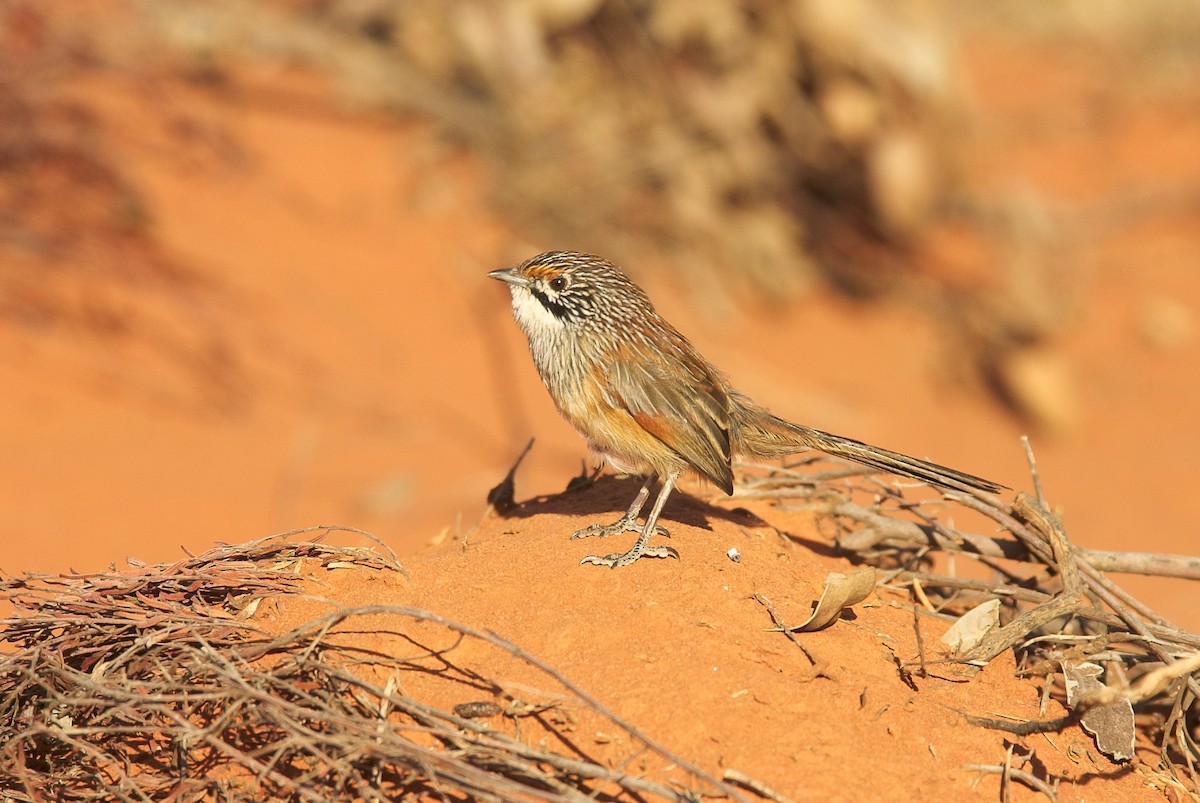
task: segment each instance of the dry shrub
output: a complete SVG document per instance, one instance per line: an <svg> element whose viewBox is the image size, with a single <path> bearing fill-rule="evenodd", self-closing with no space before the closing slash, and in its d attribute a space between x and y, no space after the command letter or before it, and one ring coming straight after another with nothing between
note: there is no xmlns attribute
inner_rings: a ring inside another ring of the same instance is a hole
<svg viewBox="0 0 1200 803"><path fill-rule="evenodd" d="M493 166L497 199L524 230L540 240L628 259L663 252L694 279L749 287L775 301L810 286L818 271L863 291L891 282L909 239L926 227L945 193L957 149L950 133L957 103L948 41L925 4L826 0L737 2L566 0L509 3L467 0L428 4L357 0L295 0L275 3L276 15L247 3L198 1L159 10L172 42L195 53L198 65L221 64L235 50L298 58L333 70L356 97L428 114Z"/></svg>

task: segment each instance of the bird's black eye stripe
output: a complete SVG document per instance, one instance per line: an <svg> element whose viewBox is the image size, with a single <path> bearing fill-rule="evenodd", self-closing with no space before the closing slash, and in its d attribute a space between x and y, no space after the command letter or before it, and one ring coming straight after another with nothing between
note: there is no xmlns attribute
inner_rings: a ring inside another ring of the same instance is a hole
<svg viewBox="0 0 1200 803"><path fill-rule="evenodd" d="M566 288L567 282L566 278L562 276L558 276L549 281L549 287L556 292L560 292Z"/></svg>
<svg viewBox="0 0 1200 803"><path fill-rule="evenodd" d="M565 319L568 315L568 307L560 302L552 299L543 291L535 287L531 287L530 290L537 300L552 314L557 318L561 320Z"/></svg>

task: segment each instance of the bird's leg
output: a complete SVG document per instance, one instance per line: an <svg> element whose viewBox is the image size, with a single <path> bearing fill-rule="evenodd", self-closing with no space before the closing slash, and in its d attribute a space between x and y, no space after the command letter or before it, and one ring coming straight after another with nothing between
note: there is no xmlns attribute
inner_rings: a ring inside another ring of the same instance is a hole
<svg viewBox="0 0 1200 803"><path fill-rule="evenodd" d="M648 498L650 485L656 475L651 474L641 488L627 511L621 519L609 525L594 524L577 531L571 536L572 540L587 537L597 536L605 537L626 532L639 532L641 528L637 521L640 512ZM664 536L668 534L665 528L658 528Z"/></svg>
<svg viewBox="0 0 1200 803"><path fill-rule="evenodd" d="M664 505L681 473L676 471L666 478L638 539L634 546L624 554L616 553L605 556L587 556L580 563L607 566L614 568L631 564L643 557L679 557L675 548L665 546L647 547L650 537L658 530L657 521ZM639 498L634 500L640 508L648 494L649 482L639 494Z"/></svg>

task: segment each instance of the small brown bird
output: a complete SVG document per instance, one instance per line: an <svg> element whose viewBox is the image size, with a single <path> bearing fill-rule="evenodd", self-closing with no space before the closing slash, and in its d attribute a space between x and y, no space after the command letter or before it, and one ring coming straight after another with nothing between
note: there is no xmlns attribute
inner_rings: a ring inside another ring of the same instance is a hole
<svg viewBox="0 0 1200 803"><path fill-rule="evenodd" d="M613 567L629 565L642 557L666 557L676 553L671 547L648 547L649 538L657 531L659 514L682 472L691 468L731 495L733 491L732 458L736 457L774 457L812 449L944 487L995 492L1004 486L953 469L783 420L731 388L725 378L697 352L690 342L656 312L646 294L617 267L601 257L568 251L543 252L514 268L491 271L488 275L509 285L515 319L526 334L537 370L562 415L587 441L591 450L618 471L648 476L625 515L611 525L595 524L575 532L572 538L641 532L637 542L627 553L585 557L582 562ZM637 523L654 477L662 477L662 487L644 526Z"/></svg>

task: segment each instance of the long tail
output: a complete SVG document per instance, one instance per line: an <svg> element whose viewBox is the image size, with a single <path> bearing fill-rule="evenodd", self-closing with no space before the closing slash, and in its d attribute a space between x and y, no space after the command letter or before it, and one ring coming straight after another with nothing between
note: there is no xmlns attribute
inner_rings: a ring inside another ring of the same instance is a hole
<svg viewBox="0 0 1200 803"><path fill-rule="evenodd" d="M777 417L745 398L739 400L741 409L737 411L738 443L742 454L763 457L781 456L808 449L813 449L879 469L912 478L949 489L999 492L1007 486L960 471L849 438L828 433L793 423Z"/></svg>

